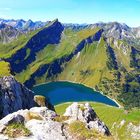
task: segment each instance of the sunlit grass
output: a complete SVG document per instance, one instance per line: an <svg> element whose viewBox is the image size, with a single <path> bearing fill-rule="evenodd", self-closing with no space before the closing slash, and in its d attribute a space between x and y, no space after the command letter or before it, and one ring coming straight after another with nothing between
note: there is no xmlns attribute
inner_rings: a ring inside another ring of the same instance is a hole
<svg viewBox="0 0 140 140"><path fill-rule="evenodd" d="M9 63L4 61L0 61L0 77L7 76L11 75L10 74L10 67Z"/></svg>

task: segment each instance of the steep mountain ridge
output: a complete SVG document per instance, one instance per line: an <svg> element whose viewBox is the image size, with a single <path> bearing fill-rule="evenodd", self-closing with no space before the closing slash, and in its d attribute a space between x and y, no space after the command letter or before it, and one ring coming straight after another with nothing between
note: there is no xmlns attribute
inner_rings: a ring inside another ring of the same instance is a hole
<svg viewBox="0 0 140 140"><path fill-rule="evenodd" d="M62 31L63 31L63 26L56 20L54 23L40 31L31 38L24 47L15 53L11 58L7 59L7 60L11 65L12 70L17 73L18 73L25 69L27 66L29 64L35 60L35 54L39 51L45 47L49 44L58 44L60 40ZM48 35L52 34L51 35L51 36Z"/></svg>

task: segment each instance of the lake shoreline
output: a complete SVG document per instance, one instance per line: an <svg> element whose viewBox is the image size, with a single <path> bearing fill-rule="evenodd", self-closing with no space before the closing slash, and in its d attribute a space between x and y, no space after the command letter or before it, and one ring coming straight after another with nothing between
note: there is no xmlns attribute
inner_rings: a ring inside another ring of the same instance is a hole
<svg viewBox="0 0 140 140"><path fill-rule="evenodd" d="M82 85L91 89L96 92L98 92L104 96L115 102L118 106L118 108L123 108L116 100L106 95L101 91L97 91L96 89L89 86L85 84L81 83L68 80L58 80L56 81L45 82L43 83L34 85L33 87L40 86L41 85L48 84L54 82L68 82L76 84Z"/></svg>

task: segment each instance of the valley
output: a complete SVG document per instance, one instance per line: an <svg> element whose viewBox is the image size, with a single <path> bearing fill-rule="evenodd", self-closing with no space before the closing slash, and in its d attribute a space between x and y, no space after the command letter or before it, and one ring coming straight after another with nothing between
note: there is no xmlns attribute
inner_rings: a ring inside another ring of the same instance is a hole
<svg viewBox="0 0 140 140"><path fill-rule="evenodd" d="M127 108L138 107L140 106L139 101L140 96L139 91L139 85L140 81L139 74L139 58L140 54L138 32L139 28L133 28L129 27L125 24L121 24L116 22L91 24L84 26L71 24L70 26L60 23L57 19L53 21L48 23L41 28L35 29L32 31L28 31L26 34L24 33L10 42L6 43L6 45L3 41L0 45L0 50L1 66L4 63L2 62L9 63L10 70L5 74L9 75L11 73L15 76L18 81L25 84L27 87L32 88L34 85L54 81L71 81L76 83L80 83L102 92L109 97L116 100L123 106ZM139 97L135 99L135 95ZM5 64L4 67L8 67Z"/></svg>

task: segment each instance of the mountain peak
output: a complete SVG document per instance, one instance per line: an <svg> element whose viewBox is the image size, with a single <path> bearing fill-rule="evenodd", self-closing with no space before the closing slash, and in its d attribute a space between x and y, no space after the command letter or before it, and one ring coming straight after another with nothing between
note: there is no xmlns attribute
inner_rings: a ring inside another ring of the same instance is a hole
<svg viewBox="0 0 140 140"><path fill-rule="evenodd" d="M58 23L60 21L58 19L55 19L49 23L53 24Z"/></svg>
<svg viewBox="0 0 140 140"><path fill-rule="evenodd" d="M57 18L52 21L54 22L59 22L58 18Z"/></svg>
<svg viewBox="0 0 140 140"><path fill-rule="evenodd" d="M27 22L33 22L30 18Z"/></svg>
<svg viewBox="0 0 140 140"><path fill-rule="evenodd" d="M3 23L1 23L0 26L0 30L8 26L7 24Z"/></svg>
<svg viewBox="0 0 140 140"><path fill-rule="evenodd" d="M49 21L47 25L45 26L48 27L54 25L60 24L63 25L58 21L60 20L56 19L52 21Z"/></svg>

